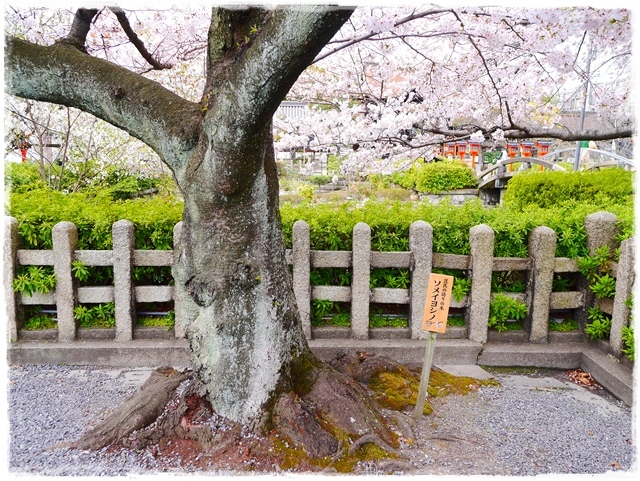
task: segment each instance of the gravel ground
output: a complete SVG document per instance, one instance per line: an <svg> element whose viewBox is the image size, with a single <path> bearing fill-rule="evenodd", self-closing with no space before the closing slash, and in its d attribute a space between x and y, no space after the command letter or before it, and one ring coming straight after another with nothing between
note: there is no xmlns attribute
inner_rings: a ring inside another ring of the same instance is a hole
<svg viewBox="0 0 640 481"><path fill-rule="evenodd" d="M423 418L416 428L417 444L401 449L414 468L409 470L407 464L389 465L382 472L380 467L363 465L358 469L358 474L379 474L386 472L444 475L486 475L523 476L574 473L603 475L602 479L628 479L637 474L637 443L633 410L603 391L598 393L567 383L560 389L557 384L523 384L521 376L495 374L502 386L485 388L466 396L451 396L433 399L434 414ZM8 372L8 417L9 422L8 471L11 475L98 476L126 476L158 473L154 458L132 451L108 452L89 452L49 448L57 442L74 440L99 419L106 417L121 401L136 390L148 372L144 370L118 370L90 367L48 366L12 366ZM219 471L208 475L230 475L235 473Z"/></svg>

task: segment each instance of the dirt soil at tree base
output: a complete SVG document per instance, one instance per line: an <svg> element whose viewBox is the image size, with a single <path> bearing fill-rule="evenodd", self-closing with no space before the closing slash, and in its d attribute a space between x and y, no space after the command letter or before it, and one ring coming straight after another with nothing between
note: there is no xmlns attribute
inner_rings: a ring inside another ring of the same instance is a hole
<svg viewBox="0 0 640 481"><path fill-rule="evenodd" d="M475 421L486 413L478 399L478 392L472 392L466 395L451 395L429 399L433 409L433 413L418 420L413 428L415 443L407 442L402 438L398 457L357 463L351 474L420 474L443 475L510 475L509 470L502 465L490 439L491 435ZM216 430L225 434L212 451L203 453L195 441L175 438L146 448L154 459L153 470L178 473L234 472L238 474L276 474L284 472L297 473L338 473L332 460L325 460L319 465L313 465L303 462L291 465L291 459L287 459L270 448L278 435L272 434L268 439L257 437L242 428L214 415L213 424ZM541 369L520 370L528 377L551 377L563 382L581 383L581 376L588 382L588 374L573 371L557 371ZM591 392L611 402L617 401L593 382ZM407 416L412 416L412 411L406 411ZM477 389L495 389L489 386Z"/></svg>

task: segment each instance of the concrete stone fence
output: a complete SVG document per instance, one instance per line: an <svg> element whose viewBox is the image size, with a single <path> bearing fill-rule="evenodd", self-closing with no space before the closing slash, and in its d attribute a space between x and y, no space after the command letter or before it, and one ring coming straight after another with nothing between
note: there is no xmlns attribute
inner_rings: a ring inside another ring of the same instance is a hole
<svg viewBox="0 0 640 481"><path fill-rule="evenodd" d="M477 225L470 229L470 255L435 254L432 247L433 229L426 221L415 221L410 228L408 252L379 252L371 250L371 228L361 222L353 229L353 246L351 251L311 251L308 223L297 221L293 228L293 248L286 253L292 267L294 288L305 332L309 339L334 338L357 339L424 339L426 334L421 330L428 278L433 268L445 268L466 271L471 281L470 293L463 299L450 305L464 312L465 327L450 327L444 337L486 343L493 334L488 328L492 273L496 271L525 271L527 280L525 293L507 294L527 304L528 312L519 340L526 343L539 344L550 342L549 317L552 310L572 310L584 321L587 310L596 302L584 283L573 292L551 292L554 273L578 273L577 260L555 257L556 233L548 227L537 227L529 234L529 258L494 258L494 232L488 225ZM178 317L182 308L172 286L135 286L132 280L133 266L171 266L173 259L173 251L136 250L134 246L134 225L124 219L113 224L113 250L78 250L77 227L69 222L59 222L52 230L53 250L29 250L20 248L17 219L5 217L4 282L9 343L21 340L19 311L22 305L56 305L58 323L57 341L72 342L80 338L72 310L79 304L114 302L116 326L111 338L120 341L137 339L135 303L173 302ZM613 276L618 279L615 298L599 304L602 309L612 315L612 327L608 351L620 357L622 347L621 329L629 324L630 312L625 302L632 292L634 280L634 242L631 238L621 244L619 262L611 264ZM13 293L12 282L20 265L54 265L56 288L51 293L27 295ZM349 328L314 328L310 321L311 304L314 298L349 303L351 324ZM588 217L585 222L590 253L604 244L615 250L616 216L602 211ZM393 304L408 305L408 328L369 328L370 304ZM72 274L72 263L75 259L89 266L113 266L114 286L79 287ZM370 288L371 270L380 268L409 269L411 286L407 289ZM313 268L342 268L352 270L351 286L311 286L310 275ZM174 228L174 244L180 236L180 223ZM183 339L184 333L177 327L171 336Z"/></svg>

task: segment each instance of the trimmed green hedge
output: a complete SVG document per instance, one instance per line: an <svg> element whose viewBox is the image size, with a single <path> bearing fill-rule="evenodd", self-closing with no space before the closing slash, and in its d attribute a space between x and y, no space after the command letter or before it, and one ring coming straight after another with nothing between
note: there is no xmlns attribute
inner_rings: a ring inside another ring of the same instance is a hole
<svg viewBox="0 0 640 481"><path fill-rule="evenodd" d="M588 203L601 205L622 204L629 204L633 202L633 172L621 169L608 168L598 171L582 171L569 173L556 171L547 171L541 172L525 171L513 177L509 182L503 197L504 204L522 210L535 206L543 208L553 207L567 202Z"/></svg>
<svg viewBox="0 0 640 481"><path fill-rule="evenodd" d="M372 231L372 249L380 251L407 251L410 224L417 220L423 220L431 224L434 230L434 251L439 253L470 254L469 229L477 224L488 224L495 232L495 257L526 257L528 253L528 235L534 227L544 225L554 230L558 237L556 256L576 258L587 254L584 218L591 213L606 210L618 216L621 230L619 240L631 237L633 230L633 205L629 202L617 204L578 203L570 200L545 208L534 206L525 208L506 205L488 209L478 200L456 207L445 201L437 206L424 202L394 202L370 201L360 205L354 203L282 205L281 210L285 243L290 248L292 244L292 227L296 220L304 220L310 224L312 248L320 250L351 250L353 227L359 222L370 224ZM130 219L136 227L136 249L172 249L173 227L182 218L182 203L172 196L113 201L108 192L90 194L84 193L64 194L43 188L10 194L11 203L7 213L18 219L20 232L26 248L52 249L51 228L59 221L71 221L78 226L80 249L111 249L111 225L119 219Z"/></svg>
<svg viewBox="0 0 640 481"><path fill-rule="evenodd" d="M428 203L374 202L370 201L360 206L354 203L305 205L283 205L281 210L286 245L291 248L293 223L297 220L304 220L309 224L312 248L320 250L351 250L353 227L359 222L365 222L372 227L372 249L382 251L408 251L409 226L413 221L424 220L432 225L434 251L439 253L470 254L469 229L475 225L488 224L495 232L495 242L494 255L498 257L528 257L528 236L532 229L538 226L548 226L556 232L558 237L556 256L576 258L587 254L584 220L587 215L604 210L610 211L618 216L621 231L619 241L630 237L633 231L633 208L627 205L612 205L605 209L602 205L569 203L546 209L536 207L522 211L505 206L485 209L479 200L456 206L446 201L436 206Z"/></svg>
<svg viewBox="0 0 640 481"><path fill-rule="evenodd" d="M436 194L445 191L468 188L476 188L478 181L475 172L458 160L446 161L423 163L416 163L407 171L396 173L391 176L392 181L402 187L426 193Z"/></svg>
<svg viewBox="0 0 640 481"><path fill-rule="evenodd" d="M51 228L60 221L72 221L78 228L78 249L107 250L112 248L112 224L119 220L128 219L135 224L135 248L140 249L171 250L173 245L173 227L181 220L183 207L181 202L173 197L159 197L143 198L121 201L113 201L109 192L105 190L96 195L81 193L66 194L44 188L10 194L8 213L19 221L19 232L24 241L25 248L42 249L52 249Z"/></svg>

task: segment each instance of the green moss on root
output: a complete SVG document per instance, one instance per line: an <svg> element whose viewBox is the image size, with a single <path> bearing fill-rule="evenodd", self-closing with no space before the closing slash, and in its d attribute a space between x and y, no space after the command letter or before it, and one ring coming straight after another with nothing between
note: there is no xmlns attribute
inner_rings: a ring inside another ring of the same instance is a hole
<svg viewBox="0 0 640 481"><path fill-rule="evenodd" d="M392 372L380 372L373 376L369 383L369 387L374 393L372 397L385 408L401 411L405 410L416 405L420 382L418 375L406 369L402 369ZM437 369L431 369L429 384L427 388L427 394L430 398L445 396L451 394L464 395L477 390L482 386L500 385L495 379L479 380L468 377L455 376ZM428 415L433 412L432 406L426 400L423 414Z"/></svg>

